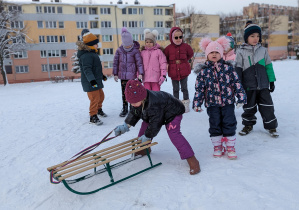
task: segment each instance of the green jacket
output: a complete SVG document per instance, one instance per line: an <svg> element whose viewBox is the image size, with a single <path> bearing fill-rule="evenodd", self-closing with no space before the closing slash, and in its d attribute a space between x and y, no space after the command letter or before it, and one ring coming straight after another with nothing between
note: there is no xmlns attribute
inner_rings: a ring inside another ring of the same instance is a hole
<svg viewBox="0 0 299 210"><path fill-rule="evenodd" d="M83 89L84 92L91 92L103 88L103 84L102 81L103 77L101 60L100 60L99 56L95 51L91 49L81 41L79 41L76 43L78 46L78 51L77 56L79 59L79 64L81 71L81 82ZM90 83L94 79L97 83L98 87L93 88Z"/></svg>
<svg viewBox="0 0 299 210"><path fill-rule="evenodd" d="M253 46L243 43L237 51L236 56L236 64L235 68L241 82L245 90L258 90L262 89L269 88L269 82L274 82L276 80L271 60L268 53L267 49L261 46L260 42L255 46Z"/></svg>

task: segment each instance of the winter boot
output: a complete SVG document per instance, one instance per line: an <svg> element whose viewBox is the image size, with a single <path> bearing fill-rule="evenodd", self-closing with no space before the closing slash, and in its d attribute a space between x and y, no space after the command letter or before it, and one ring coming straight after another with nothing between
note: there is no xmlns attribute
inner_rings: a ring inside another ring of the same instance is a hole
<svg viewBox="0 0 299 210"><path fill-rule="evenodd" d="M122 110L120 114L118 115L121 117L125 117L128 113L128 105L124 105Z"/></svg>
<svg viewBox="0 0 299 210"><path fill-rule="evenodd" d="M98 117L97 115L92 115L94 116L90 116L90 123L93 124L98 125L102 125L103 123Z"/></svg>
<svg viewBox="0 0 299 210"><path fill-rule="evenodd" d="M228 158L231 160L233 160L237 158L237 157L234 146L227 146L227 150Z"/></svg>
<svg viewBox="0 0 299 210"><path fill-rule="evenodd" d="M185 109L185 113L189 112L190 110L189 106L190 102L190 100L188 99L186 100L182 100L183 105L184 103Z"/></svg>
<svg viewBox="0 0 299 210"><path fill-rule="evenodd" d="M214 146L214 151L213 155L216 159L217 158L222 156L222 151L223 149L222 145L218 145L220 146Z"/></svg>
<svg viewBox="0 0 299 210"><path fill-rule="evenodd" d="M190 172L189 170L190 175L194 175L200 172L201 171L200 167L199 162L196 158L195 156L192 157L187 159L188 165L189 163L190 170Z"/></svg>
<svg viewBox="0 0 299 210"><path fill-rule="evenodd" d="M103 117L107 117L107 116L103 111L101 107L100 109L99 109L97 114Z"/></svg>
<svg viewBox="0 0 299 210"><path fill-rule="evenodd" d="M135 153L135 156L139 155L143 156L147 155L147 153L146 149L139 151ZM149 154L151 153L151 147L148 148Z"/></svg>
<svg viewBox="0 0 299 210"><path fill-rule="evenodd" d="M253 127L254 126L249 125L245 125L243 129L239 132L239 135L243 136L248 134L252 131Z"/></svg>
<svg viewBox="0 0 299 210"><path fill-rule="evenodd" d="M275 138L279 137L279 135L276 129L269 129L268 131L270 135L270 136Z"/></svg>

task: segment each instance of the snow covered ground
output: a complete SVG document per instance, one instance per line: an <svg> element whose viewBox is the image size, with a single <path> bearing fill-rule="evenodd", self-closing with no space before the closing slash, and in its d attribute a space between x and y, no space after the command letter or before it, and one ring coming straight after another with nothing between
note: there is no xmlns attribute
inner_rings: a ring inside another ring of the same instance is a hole
<svg viewBox="0 0 299 210"><path fill-rule="evenodd" d="M6 210L19 209L106 209L158 209L195 209L212 210L216 209L243 210L261 209L288 210L298 209L299 203L299 140L298 112L299 102L298 95L299 61L288 60L273 62L277 79L275 92L272 94L279 125L278 130L281 136L276 139L270 137L263 128L260 115L252 133L245 137L237 136L236 150L238 155L238 160L228 160L226 156L216 160L212 155L213 150L208 131L208 117L206 112L200 113L190 112L184 115L182 123L182 132L191 144L201 165L201 174L189 176L187 162L180 160L178 153L170 141L164 127L154 140L159 144L153 148L152 157L154 163L162 162L161 166L94 194L85 196L76 195L67 190L62 183L57 185L50 184L47 168L68 159L81 150L99 141L118 124L122 124L124 119L118 116L121 109L120 83L110 79L104 83L106 96L103 107L104 111L109 115L101 126L90 125L88 113L89 101L86 94L82 90L80 82L71 82L57 83L45 82L21 84L12 84L6 87L0 86L0 209ZM115 170L115 178L121 178L148 165L147 158L142 158ZM108 184L107 174L101 174L76 187L82 191ZM140 121L130 132L99 146L100 149L136 137L140 126ZM194 83L196 76L192 73L189 78L190 99L194 94ZM162 90L172 93L171 80L162 85ZM242 128L241 121L242 110L237 109L238 131Z"/></svg>

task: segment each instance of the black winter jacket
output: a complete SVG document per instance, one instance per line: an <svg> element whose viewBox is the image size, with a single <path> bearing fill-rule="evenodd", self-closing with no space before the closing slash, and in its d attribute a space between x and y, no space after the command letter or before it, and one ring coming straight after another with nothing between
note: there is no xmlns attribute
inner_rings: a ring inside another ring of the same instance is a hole
<svg viewBox="0 0 299 210"><path fill-rule="evenodd" d="M132 106L130 111L125 121L128 125L135 126L140 119L141 119L149 124L145 132L145 136L149 138L155 137L158 133L163 125L170 123L176 116L181 115L185 112L185 108L182 102L174 97L170 94L163 91L153 91L147 90L147 97L143 105L136 108Z"/></svg>

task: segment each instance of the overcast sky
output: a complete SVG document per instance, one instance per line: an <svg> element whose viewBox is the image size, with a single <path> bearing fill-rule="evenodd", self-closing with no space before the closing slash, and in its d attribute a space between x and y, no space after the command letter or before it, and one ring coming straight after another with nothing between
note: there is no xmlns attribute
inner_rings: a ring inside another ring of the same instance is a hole
<svg viewBox="0 0 299 210"><path fill-rule="evenodd" d="M253 2L256 3L274 4L275 5L291 6L298 7L298 0L139 0L140 4L147 5L167 5L175 3L177 10L184 8L189 5L194 6L198 10L202 11L206 14L215 14L224 13L237 12L241 12L243 7L248 5ZM96 4L108 4L112 1L114 5L119 0L60 0L64 3L87 3L91 1ZM124 3L128 1L128 4L133 4L135 0L123 0ZM30 0L12 0L18 2L30 2ZM40 2L50 2L50 0L40 0Z"/></svg>

